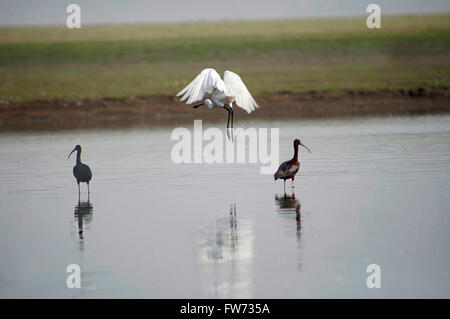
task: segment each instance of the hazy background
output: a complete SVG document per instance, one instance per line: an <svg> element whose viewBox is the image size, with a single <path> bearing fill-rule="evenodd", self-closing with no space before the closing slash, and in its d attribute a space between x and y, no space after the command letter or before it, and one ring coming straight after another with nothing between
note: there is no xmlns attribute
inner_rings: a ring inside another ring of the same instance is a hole
<svg viewBox="0 0 450 319"><path fill-rule="evenodd" d="M368 4L375 3L380 5L383 14L407 14L442 13L450 11L450 1L446 0L398 0L394 1L388 0L367 1L355 0L279 0L275 1L265 0L229 0L225 1L211 0L195 0L191 1L177 0L152 1L144 0L127 1L123 0L69 0L65 1L57 0L1 0L0 5L0 25L21 25L64 24L67 16L66 7L71 3L80 4L82 11L82 24L154 22L216 21L221 20L247 20L314 17L364 15Z"/></svg>

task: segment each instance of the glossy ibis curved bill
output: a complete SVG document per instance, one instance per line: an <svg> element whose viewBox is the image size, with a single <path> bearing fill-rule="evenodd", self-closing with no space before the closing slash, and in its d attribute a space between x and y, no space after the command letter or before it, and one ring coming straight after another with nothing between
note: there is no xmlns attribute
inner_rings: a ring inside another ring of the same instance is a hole
<svg viewBox="0 0 450 319"><path fill-rule="evenodd" d="M229 129L233 130L233 103L250 113L259 107L254 99L241 79L236 73L226 70L224 73L224 79L222 80L219 74L213 68L206 68L188 85L176 95L178 96L182 95L180 101L186 101L186 105L202 100L205 94L212 94L210 99L206 99L201 103L193 106L195 109L205 104L210 110L219 107L223 108L228 111L227 134L230 137ZM230 118L231 120L231 128L230 125Z"/></svg>
<svg viewBox="0 0 450 319"><path fill-rule="evenodd" d="M78 191L80 197L80 183L87 183L88 193L88 197L90 193L89 184L89 183L92 178L92 173L90 168L86 165L81 162L81 147L80 145L76 145L75 147L69 155L68 158L70 158L71 154L76 151L77 151L76 165L74 166L73 171L74 177L76 178L78 186Z"/></svg>
<svg viewBox="0 0 450 319"><path fill-rule="evenodd" d="M292 179L292 188L294 188L294 180L295 176L299 170L300 166L300 162L298 160L298 151L299 145L300 145L306 149L311 153L311 152L308 147L301 143L300 139L295 139L293 145L294 143L294 155L292 159L284 162L280 165L278 170L277 171L274 175L274 180L281 179L285 180L284 181L284 190L286 193L285 186L286 179Z"/></svg>

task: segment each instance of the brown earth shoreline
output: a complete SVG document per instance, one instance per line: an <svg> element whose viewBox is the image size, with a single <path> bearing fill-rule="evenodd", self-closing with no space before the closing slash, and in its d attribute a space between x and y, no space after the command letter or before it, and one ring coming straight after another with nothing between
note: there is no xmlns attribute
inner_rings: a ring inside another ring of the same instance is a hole
<svg viewBox="0 0 450 319"><path fill-rule="evenodd" d="M209 111L205 108L194 110L173 96L162 95L160 96L136 96L124 98L98 98L38 100L22 102L10 102L0 101L0 132L13 131L79 129L158 125L171 125L191 122L195 119L202 119L206 121L217 121L221 117L217 114L220 110ZM263 95L255 97L260 106L254 113L248 114L239 108L235 108L235 120L240 121L259 119L326 118L333 117L409 115L450 113L450 93L446 87L435 89L381 90L374 91L360 90L351 90L336 92L320 92L312 91L300 93L285 92ZM227 119L225 112L222 117Z"/></svg>

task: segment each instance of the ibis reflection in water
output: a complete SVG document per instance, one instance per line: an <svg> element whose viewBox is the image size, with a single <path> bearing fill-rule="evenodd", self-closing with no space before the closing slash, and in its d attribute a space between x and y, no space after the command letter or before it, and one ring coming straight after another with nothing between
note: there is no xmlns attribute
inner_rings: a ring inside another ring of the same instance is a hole
<svg viewBox="0 0 450 319"><path fill-rule="evenodd" d="M81 289L79 289L79 297L83 298L88 290L96 290L96 285L94 284L95 278L98 274L88 269L90 268L89 263L85 263L84 253L85 249L85 233L90 231L90 225L93 221L93 204L89 200L85 201L78 200L74 210L74 219L77 225L78 231L78 237L77 244L79 252L77 263L82 270L81 275Z"/></svg>
<svg viewBox="0 0 450 319"><path fill-rule="evenodd" d="M80 145L76 145L75 147L69 155L68 158L70 158L71 154L77 150L76 164L73 169L73 173L78 185L78 193L80 198L80 183L87 183L88 193L88 199L89 197L90 191L89 187L89 183L92 178L92 173L90 168L86 165L81 162L81 147Z"/></svg>
<svg viewBox="0 0 450 319"><path fill-rule="evenodd" d="M282 196L275 195L275 201L278 207L278 212L281 214L295 215L295 217L297 224L297 231L298 235L300 235L301 227L301 205L299 200L295 198L295 193L293 192L291 196L285 194Z"/></svg>
<svg viewBox="0 0 450 319"><path fill-rule="evenodd" d="M292 219L295 218L295 222L296 226L295 231L297 242L297 249L299 253L300 248L302 227L301 205L300 201L295 197L295 193L293 191L291 196L284 193L284 195L275 195L275 202L277 206L277 212L282 216L288 221L287 227L291 230ZM300 259L300 255L298 255L298 269L301 270L302 264ZM293 233L289 229L288 234Z"/></svg>
<svg viewBox="0 0 450 319"><path fill-rule="evenodd" d="M274 180L280 179L284 179L284 192L286 193L285 185L286 179L292 179L292 188L294 188L294 180L295 176L299 170L300 166L300 163L298 159L298 150L299 144L306 149L311 153L308 147L301 143L300 139L294 139L294 155L292 159L284 162L280 165L278 170L274 175Z"/></svg>
<svg viewBox="0 0 450 319"><path fill-rule="evenodd" d="M89 223L92 221L93 215L93 207L92 202L91 204L89 200L84 202L83 202L79 200L77 205L75 207L74 214L76 222L77 220L78 226L78 230L79 238L80 240L84 239L84 232L83 223Z"/></svg>

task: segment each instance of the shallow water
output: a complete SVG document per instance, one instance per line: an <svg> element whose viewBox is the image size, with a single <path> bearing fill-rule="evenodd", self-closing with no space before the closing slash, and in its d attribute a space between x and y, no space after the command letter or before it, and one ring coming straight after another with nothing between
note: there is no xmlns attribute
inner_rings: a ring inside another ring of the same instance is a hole
<svg viewBox="0 0 450 319"><path fill-rule="evenodd" d="M371 298L450 297L450 195L450 116L423 116L418 117L327 120L234 122L243 127L280 127L280 160L288 160L292 155L292 139L299 137L312 150L312 154L301 151L301 171L296 179L294 192L287 186L287 195L283 195L283 183L259 172L260 164L172 164L170 154L174 141L169 140L173 128L155 128L0 134L0 298L34 297L47 298L269 298L366 297ZM94 171L89 204L84 183L80 204L72 171L75 159L66 159L69 153L78 142L83 147L82 160ZM79 264L82 272L81 289L69 289L66 285L68 264ZM378 264L381 268L381 288L369 289L366 284L368 264Z"/></svg>

